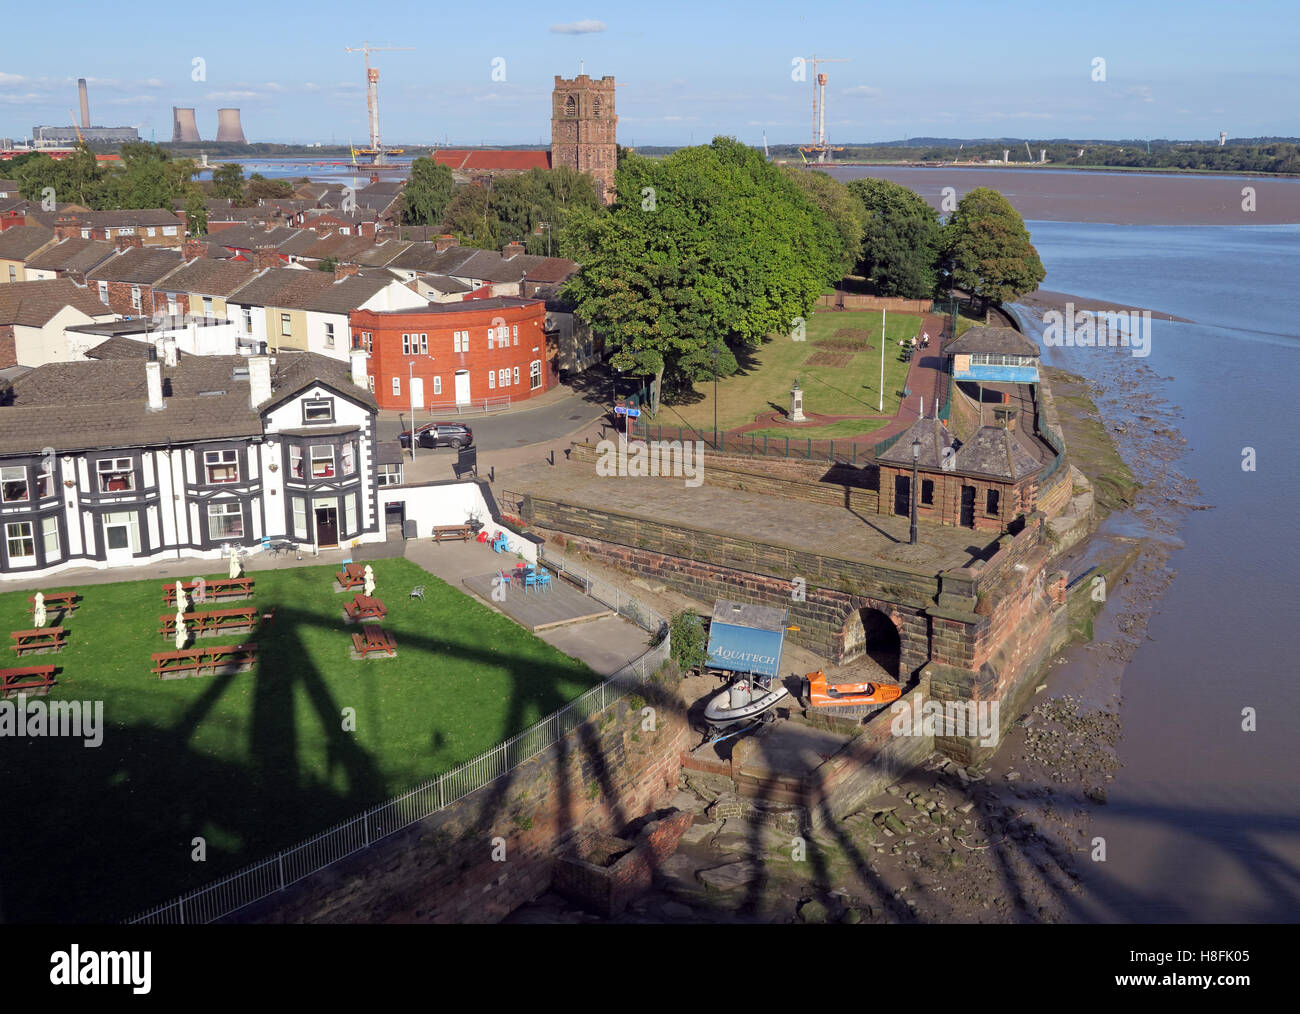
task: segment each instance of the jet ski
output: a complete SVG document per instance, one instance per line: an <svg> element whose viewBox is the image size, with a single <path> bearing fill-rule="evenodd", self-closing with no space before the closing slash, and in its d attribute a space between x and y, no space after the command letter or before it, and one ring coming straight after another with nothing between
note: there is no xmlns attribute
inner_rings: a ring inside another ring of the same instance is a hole
<svg viewBox="0 0 1300 1014"><path fill-rule="evenodd" d="M805 675L805 695L811 707L866 706L890 703L901 696L902 688L893 684L866 681L830 684L821 670Z"/></svg>
<svg viewBox="0 0 1300 1014"><path fill-rule="evenodd" d="M721 731L735 725L757 719L766 722L774 721L776 716L772 710L789 692L780 680L771 680L760 677L752 679L742 676L734 679L707 703L703 716L712 730Z"/></svg>

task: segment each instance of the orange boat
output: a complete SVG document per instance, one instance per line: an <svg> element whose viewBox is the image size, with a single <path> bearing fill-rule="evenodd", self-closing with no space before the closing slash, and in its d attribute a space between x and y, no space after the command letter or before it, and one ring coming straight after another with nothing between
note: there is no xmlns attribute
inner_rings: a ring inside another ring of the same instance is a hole
<svg viewBox="0 0 1300 1014"><path fill-rule="evenodd" d="M858 682L829 684L823 671L806 674L805 680L809 705L814 707L863 706L889 703L899 698L902 692L901 687L893 684L870 682Z"/></svg>

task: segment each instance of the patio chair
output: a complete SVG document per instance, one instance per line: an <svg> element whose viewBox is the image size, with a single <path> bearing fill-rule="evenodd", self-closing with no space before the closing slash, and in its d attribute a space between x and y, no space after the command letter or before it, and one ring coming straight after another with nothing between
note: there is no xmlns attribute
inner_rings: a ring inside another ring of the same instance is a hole
<svg viewBox="0 0 1300 1014"><path fill-rule="evenodd" d="M535 572L536 583L540 589L549 590L551 586L551 574L543 570Z"/></svg>
<svg viewBox="0 0 1300 1014"><path fill-rule="evenodd" d="M419 598L422 602L425 598L424 594L425 590L425 585L420 585L414 587L410 592L408 598L413 599Z"/></svg>
<svg viewBox="0 0 1300 1014"><path fill-rule="evenodd" d="M535 572L526 572L524 580L526 593L529 588L535 588L539 586L540 582L539 575Z"/></svg>

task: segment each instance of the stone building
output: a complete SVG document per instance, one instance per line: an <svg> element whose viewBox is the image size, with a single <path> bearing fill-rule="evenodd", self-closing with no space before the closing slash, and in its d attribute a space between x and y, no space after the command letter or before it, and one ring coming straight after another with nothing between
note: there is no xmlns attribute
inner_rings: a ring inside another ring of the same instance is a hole
<svg viewBox="0 0 1300 1014"><path fill-rule="evenodd" d="M557 75L554 80L551 158L551 167L567 166L594 177L597 194L609 205L615 198L615 174L617 159L615 97L615 80L612 75L595 80L582 73L576 79L566 79Z"/></svg>

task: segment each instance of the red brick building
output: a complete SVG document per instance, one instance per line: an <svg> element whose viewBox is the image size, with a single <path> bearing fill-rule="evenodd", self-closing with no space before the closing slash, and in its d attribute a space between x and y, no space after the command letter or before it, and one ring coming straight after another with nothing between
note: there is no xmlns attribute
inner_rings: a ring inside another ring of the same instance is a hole
<svg viewBox="0 0 1300 1014"><path fill-rule="evenodd" d="M369 352L367 368L371 389L382 410L410 410L413 381L416 404L433 411L488 401L517 401L545 393L555 382L554 364L545 337L546 304L541 300L511 297L498 297L453 303L438 303L417 309L397 311L356 310L349 316L353 345Z"/></svg>

